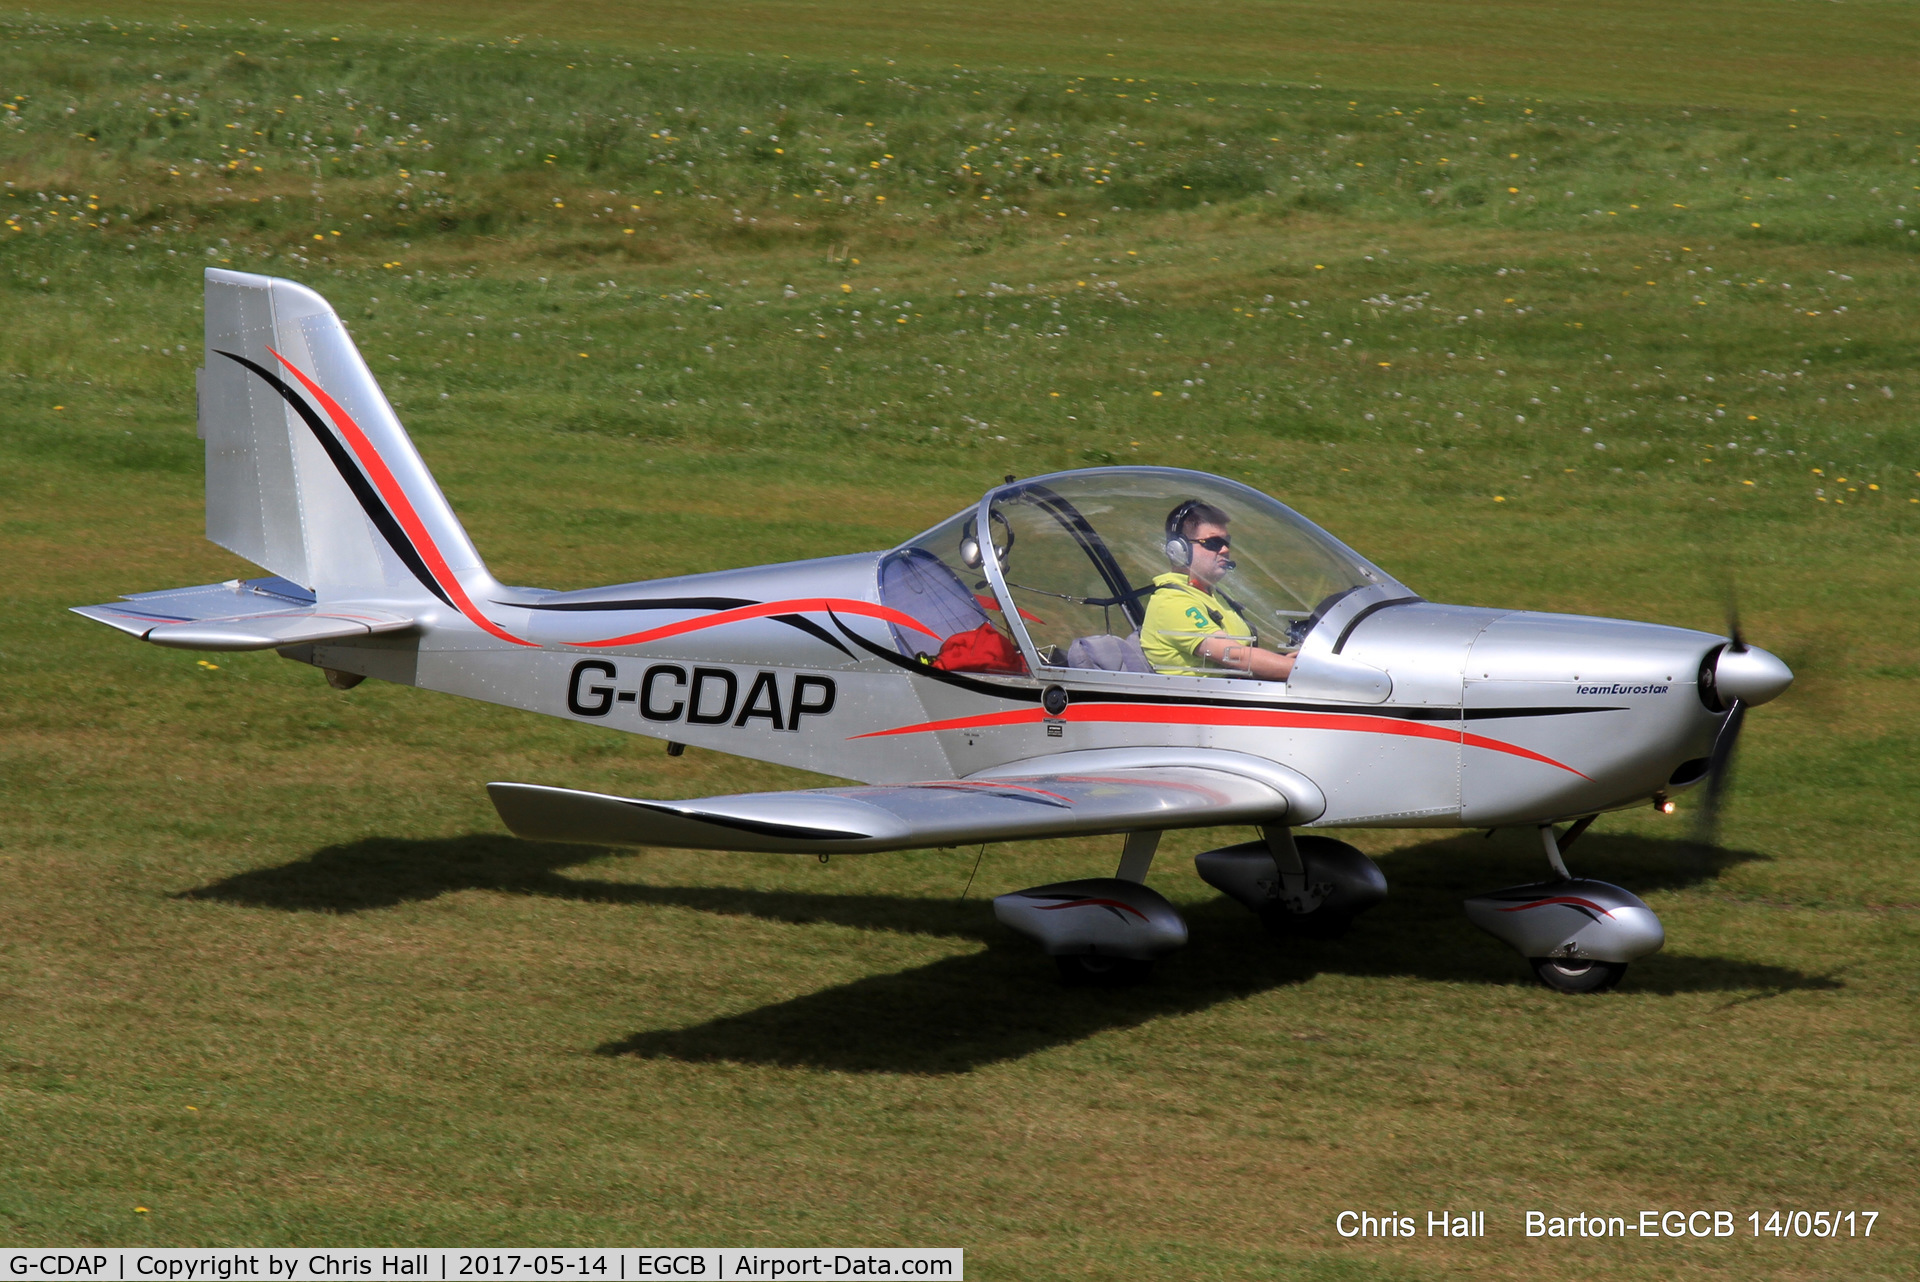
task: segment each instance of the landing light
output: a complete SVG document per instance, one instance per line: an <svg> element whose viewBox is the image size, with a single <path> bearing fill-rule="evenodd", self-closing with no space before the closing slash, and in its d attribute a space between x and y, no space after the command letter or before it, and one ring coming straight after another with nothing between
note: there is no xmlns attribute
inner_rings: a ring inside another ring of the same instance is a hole
<svg viewBox="0 0 1920 1282"><path fill-rule="evenodd" d="M1654 794L1652 803L1657 812L1666 815L1674 813L1676 809L1675 803L1663 792Z"/></svg>

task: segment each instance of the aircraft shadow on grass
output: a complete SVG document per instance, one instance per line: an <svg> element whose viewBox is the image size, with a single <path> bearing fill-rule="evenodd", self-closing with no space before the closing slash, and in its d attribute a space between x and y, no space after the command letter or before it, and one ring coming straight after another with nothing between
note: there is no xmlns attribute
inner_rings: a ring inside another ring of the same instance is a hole
<svg viewBox="0 0 1920 1282"><path fill-rule="evenodd" d="M1515 844L1455 836L1396 851L1381 859L1393 890L1340 941L1271 940L1247 911L1223 898L1183 907L1192 941L1143 986L1106 990L1062 987L1033 946L997 924L986 899L939 899L726 888L649 886L569 876L563 870L606 854L601 849L478 834L441 840L370 839L321 850L296 863L244 872L179 896L288 911L352 913L464 890L489 890L612 905L673 907L794 924L818 923L979 941L984 948L900 972L876 976L684 1028L641 1031L594 1048L600 1055L751 1063L857 1072L953 1073L1332 974L1494 985L1532 984L1521 960L1465 920L1460 900L1495 886L1541 879L1540 856ZM1620 882L1642 893L1696 886L1759 854L1633 837L1588 837L1571 858L1577 874ZM1635 964L1614 1000L1692 992L1764 992L1840 988L1840 980L1762 963L1662 952Z"/></svg>

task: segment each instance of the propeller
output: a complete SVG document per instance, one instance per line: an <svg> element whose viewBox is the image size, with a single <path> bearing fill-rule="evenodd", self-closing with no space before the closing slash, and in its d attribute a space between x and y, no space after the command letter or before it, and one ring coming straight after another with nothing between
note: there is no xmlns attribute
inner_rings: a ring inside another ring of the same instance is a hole
<svg viewBox="0 0 1920 1282"><path fill-rule="evenodd" d="M1717 734L1709 756L1703 799L1696 822L1696 842L1708 846L1716 845L1721 814L1730 781L1732 764L1747 706L1746 701L1737 696L1728 700L1726 718ZM1741 628L1735 590L1730 586L1728 592L1728 643L1715 658L1715 669L1722 654L1742 655L1749 651Z"/></svg>
<svg viewBox="0 0 1920 1282"><path fill-rule="evenodd" d="M1716 846L1721 813L1730 781L1732 762L1746 711L1746 703L1736 698L1729 704L1727 716L1716 738L1710 753L1702 805L1697 813L1696 841L1707 846Z"/></svg>

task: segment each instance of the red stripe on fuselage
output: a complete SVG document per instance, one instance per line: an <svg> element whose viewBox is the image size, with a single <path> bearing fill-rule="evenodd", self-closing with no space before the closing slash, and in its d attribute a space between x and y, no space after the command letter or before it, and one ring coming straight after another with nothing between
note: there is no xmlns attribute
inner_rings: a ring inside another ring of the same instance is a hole
<svg viewBox="0 0 1920 1282"><path fill-rule="evenodd" d="M1552 758L1518 746L1441 725L1362 714L1305 712L1276 709L1219 707L1199 705L1142 705L1119 703L1073 703L1057 718L1051 718L1041 709L1023 709L922 723L856 735L856 739L963 729L977 729L1038 722L1046 719L1092 723L1110 723L1225 726L1346 731L1383 734L1450 742L1534 760L1587 778L1582 772Z"/></svg>

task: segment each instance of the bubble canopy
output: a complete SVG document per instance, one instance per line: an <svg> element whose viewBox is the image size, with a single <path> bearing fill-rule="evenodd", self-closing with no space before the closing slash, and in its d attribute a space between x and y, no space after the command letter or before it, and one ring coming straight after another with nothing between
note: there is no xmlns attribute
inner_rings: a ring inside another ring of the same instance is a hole
<svg viewBox="0 0 1920 1282"><path fill-rule="evenodd" d="M1023 670L1028 657L1046 667L1152 672L1139 649L1139 631L1156 578L1182 568L1168 556L1168 518L1182 503L1203 503L1224 513L1235 566L1216 588L1258 635L1258 644L1281 651L1298 645L1334 600L1358 589L1383 586L1410 596L1395 580L1293 510L1253 488L1218 476L1171 468L1100 468L1054 474L996 486L979 503L888 554L881 562L881 599L933 628L948 656L972 643L973 658L946 663L926 635L895 629L902 652L945 666L1007 672ZM991 631L1006 635L997 665L978 656L992 648Z"/></svg>

